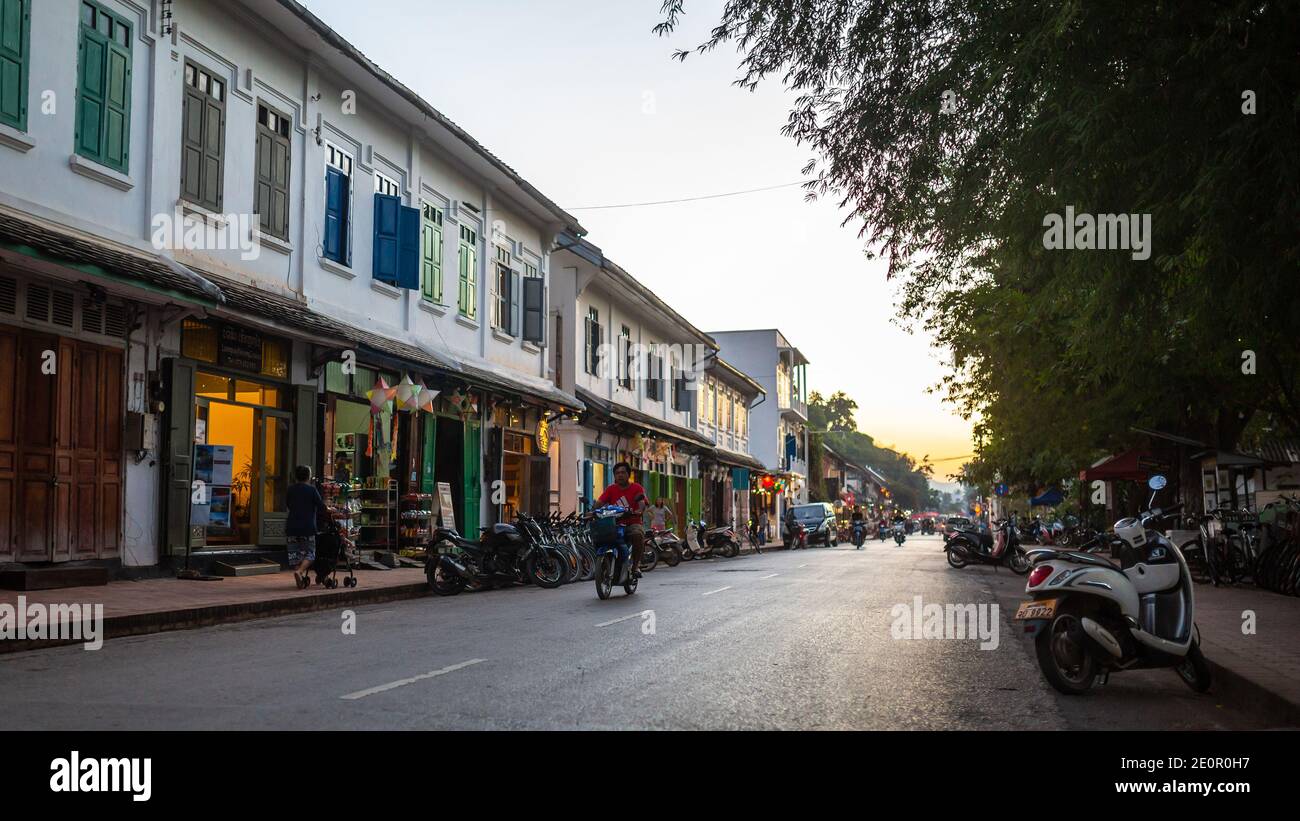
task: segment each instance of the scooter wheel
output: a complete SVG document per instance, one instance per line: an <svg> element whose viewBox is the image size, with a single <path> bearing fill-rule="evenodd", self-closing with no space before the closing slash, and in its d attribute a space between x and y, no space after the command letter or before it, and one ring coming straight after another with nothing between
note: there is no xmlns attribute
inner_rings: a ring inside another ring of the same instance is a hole
<svg viewBox="0 0 1300 821"><path fill-rule="evenodd" d="M1194 639L1182 663L1175 668L1180 678L1194 691L1198 693L1204 693L1210 688L1212 681L1212 675L1208 664L1199 646L1199 641Z"/></svg>
<svg viewBox="0 0 1300 821"><path fill-rule="evenodd" d="M1076 610L1067 604L1038 634L1035 640L1036 656L1044 676L1053 688L1066 695L1076 695L1084 693L1092 687L1097 677L1097 663L1088 651L1079 615Z"/></svg>

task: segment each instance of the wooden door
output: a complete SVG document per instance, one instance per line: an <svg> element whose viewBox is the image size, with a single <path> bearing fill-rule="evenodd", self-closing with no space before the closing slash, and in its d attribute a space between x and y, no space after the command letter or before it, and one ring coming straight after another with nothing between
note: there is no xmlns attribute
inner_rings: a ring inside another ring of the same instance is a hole
<svg viewBox="0 0 1300 821"><path fill-rule="evenodd" d="M18 382L21 392L16 394L18 425L17 513L14 523L17 529L16 562L50 561L55 550L54 517L56 508L55 449L58 400L58 338L49 335L25 333L20 337ZM56 372L50 372L51 362Z"/></svg>
<svg viewBox="0 0 1300 821"><path fill-rule="evenodd" d="M0 561L14 561L20 531L15 518L19 509L17 505L18 449L18 418L19 404L17 398L18 376L18 352L19 338L16 330L0 326Z"/></svg>
<svg viewBox="0 0 1300 821"><path fill-rule="evenodd" d="M75 347L75 371L72 376L69 406L70 439L60 436L60 454L67 450L71 454L70 491L72 511L71 555L75 559L107 558L118 555L120 548L123 464L122 450L123 356L121 351L78 342ZM63 449L62 442L71 442L70 447Z"/></svg>

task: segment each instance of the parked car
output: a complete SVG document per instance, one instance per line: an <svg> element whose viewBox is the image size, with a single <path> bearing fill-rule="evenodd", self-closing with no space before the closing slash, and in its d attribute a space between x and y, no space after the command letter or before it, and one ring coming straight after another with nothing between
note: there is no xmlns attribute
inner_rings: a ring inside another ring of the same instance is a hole
<svg viewBox="0 0 1300 821"><path fill-rule="evenodd" d="M793 513L796 521L806 527L808 543L819 542L829 547L838 544L838 532L835 513L832 504L820 502L793 507Z"/></svg>

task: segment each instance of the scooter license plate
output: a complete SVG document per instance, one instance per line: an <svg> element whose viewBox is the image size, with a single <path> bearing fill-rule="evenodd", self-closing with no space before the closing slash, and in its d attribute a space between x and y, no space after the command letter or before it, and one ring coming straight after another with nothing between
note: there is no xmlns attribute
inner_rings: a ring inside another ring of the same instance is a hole
<svg viewBox="0 0 1300 821"><path fill-rule="evenodd" d="M1054 616L1058 605L1059 599L1047 599L1022 602L1019 606L1014 618L1017 620L1048 619Z"/></svg>

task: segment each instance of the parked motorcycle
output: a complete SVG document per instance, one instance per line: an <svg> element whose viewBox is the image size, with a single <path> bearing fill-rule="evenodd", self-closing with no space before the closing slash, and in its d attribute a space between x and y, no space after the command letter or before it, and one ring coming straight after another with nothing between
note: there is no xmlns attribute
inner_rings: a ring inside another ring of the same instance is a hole
<svg viewBox="0 0 1300 821"><path fill-rule="evenodd" d="M1100 679L1104 684L1110 673L1130 669L1172 667L1192 690L1205 693L1211 683L1211 671L1200 648L1191 575L1182 552L1152 526L1182 509L1182 503L1165 510L1153 507L1156 496L1166 485L1165 477L1157 474L1147 482L1153 492L1146 512L1115 522L1113 539L1103 535L1076 549L1042 548L1029 551L1034 565L1026 589L1032 599L1021 604L1014 618L1024 621L1026 633L1034 635L1037 659L1044 676L1057 691L1071 695L1084 692ZM1095 553L1108 544L1119 558L1119 566Z"/></svg>
<svg viewBox="0 0 1300 821"><path fill-rule="evenodd" d="M504 586L522 582L529 582L548 589L561 586L566 576L565 561L558 551L540 544L514 524L499 523L484 529L484 537L477 542L464 538L455 529L440 527L435 530L433 540L435 548L429 552L425 569L427 581L434 592L445 596L457 594L467 587L474 589L489 586Z"/></svg>
<svg viewBox="0 0 1300 821"><path fill-rule="evenodd" d="M646 545L654 550L659 560L664 562L668 567L675 567L683 560L683 554L681 542L674 532L666 530L659 531L647 531L646 536Z"/></svg>
<svg viewBox="0 0 1300 821"><path fill-rule="evenodd" d="M787 528L786 540L787 548L791 550L802 549L807 549L808 545L808 528L802 523L795 522Z"/></svg>
<svg viewBox="0 0 1300 821"><path fill-rule="evenodd" d="M733 558L740 553L740 545L734 531L729 525L709 528L702 521L688 524L687 531L687 545L682 551L683 558L707 558L715 555L725 558Z"/></svg>
<svg viewBox="0 0 1300 821"><path fill-rule="evenodd" d="M961 528L952 534L945 546L947 560L951 567L960 569L969 564L985 564L1006 566L1019 575L1029 573L1030 561L1019 541L1019 533L1014 516L998 524L997 534L986 533L974 528Z"/></svg>

